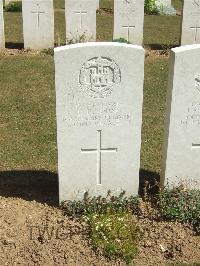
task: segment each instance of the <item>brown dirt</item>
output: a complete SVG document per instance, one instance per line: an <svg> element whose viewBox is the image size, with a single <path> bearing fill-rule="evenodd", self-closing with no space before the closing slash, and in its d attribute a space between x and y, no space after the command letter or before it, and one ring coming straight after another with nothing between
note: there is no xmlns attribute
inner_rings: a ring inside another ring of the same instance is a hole
<svg viewBox="0 0 200 266"><path fill-rule="evenodd" d="M25 199L10 197L0 197L0 265L101 265L122 265L122 263L112 261L108 262L104 257L99 254L95 254L92 249L87 238L88 232L87 225L77 220L72 220L67 217L63 216L62 211L57 208L31 200L32 194L28 200L29 195L23 196ZM178 262L193 263L200 263L200 237L196 236L193 231L185 226L175 223L159 222L153 221L149 218L145 218L145 213L143 218L138 220L143 233L139 245L139 253L135 260L135 265L166 265L166 263Z"/></svg>

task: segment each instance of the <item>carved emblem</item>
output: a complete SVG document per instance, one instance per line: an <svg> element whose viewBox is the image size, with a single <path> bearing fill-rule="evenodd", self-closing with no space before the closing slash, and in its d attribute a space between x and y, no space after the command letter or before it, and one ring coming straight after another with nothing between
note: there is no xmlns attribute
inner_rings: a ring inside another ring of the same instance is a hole
<svg viewBox="0 0 200 266"><path fill-rule="evenodd" d="M91 97L96 98L104 98L108 96L112 93L115 86L121 83L121 73L118 65L112 60L106 57L94 57L89 60L82 66L79 77L79 81L81 89L87 94Z"/></svg>
<svg viewBox="0 0 200 266"><path fill-rule="evenodd" d="M193 5L199 7L200 7L200 0L193 0Z"/></svg>
<svg viewBox="0 0 200 266"><path fill-rule="evenodd" d="M195 77L195 87L200 93L200 74L196 74Z"/></svg>

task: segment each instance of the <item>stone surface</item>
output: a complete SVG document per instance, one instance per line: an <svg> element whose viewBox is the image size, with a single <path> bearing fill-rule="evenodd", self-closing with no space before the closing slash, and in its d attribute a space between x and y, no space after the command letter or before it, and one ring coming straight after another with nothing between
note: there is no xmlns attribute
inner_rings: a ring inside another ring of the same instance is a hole
<svg viewBox="0 0 200 266"><path fill-rule="evenodd" d="M58 159L60 196L60 201L69 200L82 199L83 195L88 191L90 195L106 195L108 190L117 195L124 190L130 195L136 195L138 191L140 159L141 134L142 114L143 86L144 58L144 51L142 47L117 43L88 43L84 44L78 44L55 48L56 99L57 120Z"/></svg>
<svg viewBox="0 0 200 266"><path fill-rule="evenodd" d="M4 28L4 24L3 9L3 0L0 0L0 49L4 49L5 47L5 43Z"/></svg>
<svg viewBox="0 0 200 266"><path fill-rule="evenodd" d="M200 61L196 59L200 57L200 45L192 45L173 49L171 55L171 65L169 75L166 124L163 155L162 174L162 183L167 182L167 180L171 186L173 183L178 184L179 180L184 180L185 183L188 180L195 180L200 181Z"/></svg>
<svg viewBox="0 0 200 266"><path fill-rule="evenodd" d="M66 36L67 42L72 40L80 43L80 39L84 36L85 41L95 41L96 39L96 17L97 1L95 0L65 0L65 7L66 29Z"/></svg>
<svg viewBox="0 0 200 266"><path fill-rule="evenodd" d="M142 45L143 39L143 33L144 11L144 0L115 0L114 3L114 39L124 38L125 39L131 43L139 45Z"/></svg>
<svg viewBox="0 0 200 266"><path fill-rule="evenodd" d="M196 44L200 43L200 0L185 0L183 6L182 25L181 44L181 45Z"/></svg>
<svg viewBox="0 0 200 266"><path fill-rule="evenodd" d="M96 0L96 9L99 9L100 7L99 1L101 0Z"/></svg>
<svg viewBox="0 0 200 266"><path fill-rule="evenodd" d="M54 15L53 0L38 0L34 1L30 0L23 0L22 10L23 12L23 25L24 43L24 47L39 50L54 47Z"/></svg>
<svg viewBox="0 0 200 266"><path fill-rule="evenodd" d="M159 5L166 5L171 6L171 0L156 0L156 4Z"/></svg>

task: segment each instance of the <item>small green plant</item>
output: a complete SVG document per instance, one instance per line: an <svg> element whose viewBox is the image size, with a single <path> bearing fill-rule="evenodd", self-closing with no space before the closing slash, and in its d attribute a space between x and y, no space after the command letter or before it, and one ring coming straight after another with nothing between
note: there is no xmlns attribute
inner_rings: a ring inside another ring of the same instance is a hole
<svg viewBox="0 0 200 266"><path fill-rule="evenodd" d="M67 44L71 44L82 43L89 41L92 39L92 36L90 37L87 36L85 31L84 33L80 35L78 34L71 38L72 39L67 39L66 42Z"/></svg>
<svg viewBox="0 0 200 266"><path fill-rule="evenodd" d="M47 48L49 49L44 49L39 53L42 55L48 55L53 56L54 54L54 49L52 48Z"/></svg>
<svg viewBox="0 0 200 266"><path fill-rule="evenodd" d="M114 38L113 42L125 43L129 44L130 42L125 39L126 38L119 37L121 38L115 39Z"/></svg>
<svg viewBox="0 0 200 266"><path fill-rule="evenodd" d="M76 217L80 217L84 215L88 215L96 213L100 214L107 213L117 213L130 212L130 211L135 214L139 214L139 198L137 197L127 197L125 196L125 192L123 192L118 196L112 196L109 190L106 197L98 196L100 197L89 197L88 193L85 193L84 198L83 200L77 201L66 201L61 204L61 207L66 215Z"/></svg>
<svg viewBox="0 0 200 266"><path fill-rule="evenodd" d="M183 223L191 224L198 233L200 233L200 191L198 190L192 189L188 189L183 186L180 186L175 188L171 189L167 187L164 191L160 193L158 203L159 210L161 214L161 216L165 219L173 221L177 221Z"/></svg>
<svg viewBox="0 0 200 266"><path fill-rule="evenodd" d="M110 259L115 258L121 258L128 263L134 258L137 253L137 243L140 235L140 231L139 227L135 218L132 214L124 212L126 213L118 213L112 214L108 213L100 214L95 214L86 216L85 219L90 226L90 236L93 247L97 250L102 250L105 256Z"/></svg>
<svg viewBox="0 0 200 266"><path fill-rule="evenodd" d="M144 8L145 14L158 14L158 10L157 8L156 1L154 0L145 0L145 3Z"/></svg>
<svg viewBox="0 0 200 266"><path fill-rule="evenodd" d="M14 1L12 2L11 2L7 5L5 7L5 11L10 12L22 12L22 2L20 1Z"/></svg>

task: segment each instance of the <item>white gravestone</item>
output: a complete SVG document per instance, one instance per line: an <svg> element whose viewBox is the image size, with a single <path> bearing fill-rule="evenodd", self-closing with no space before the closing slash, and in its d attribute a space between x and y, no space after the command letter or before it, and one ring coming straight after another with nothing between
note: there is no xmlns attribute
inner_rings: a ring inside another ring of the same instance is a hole
<svg viewBox="0 0 200 266"><path fill-rule="evenodd" d="M96 39L96 14L97 4L96 0L65 0L65 7L66 29L66 36L67 42L70 40L80 40L81 36L85 36L85 41L95 41Z"/></svg>
<svg viewBox="0 0 200 266"><path fill-rule="evenodd" d="M200 60L196 60L200 57L200 45L192 45L190 46L185 46L173 49L171 53L171 65L169 75L167 106L167 112L165 133L164 146L162 170L162 183L167 182L171 185L180 183L178 182L183 180L186 184L189 180L200 181Z"/></svg>
<svg viewBox="0 0 200 266"><path fill-rule="evenodd" d="M185 0L183 6L182 25L181 41L181 45L196 44L200 43L200 0Z"/></svg>
<svg viewBox="0 0 200 266"><path fill-rule="evenodd" d="M144 0L115 0L114 3L114 34L113 39L117 39L122 38L126 39L128 42L139 45L142 45L143 39L143 34L144 12Z"/></svg>
<svg viewBox="0 0 200 266"><path fill-rule="evenodd" d="M24 43L24 47L33 49L38 50L54 47L54 15L53 0L23 0L22 8L23 14L23 25Z"/></svg>
<svg viewBox="0 0 200 266"><path fill-rule="evenodd" d="M4 24L3 9L3 2L4 1L0 0L0 49L4 49L5 48L5 44L4 29Z"/></svg>
<svg viewBox="0 0 200 266"><path fill-rule="evenodd" d="M57 115L58 166L59 172L59 180L60 202L64 200L73 200L82 199L86 192L93 196L106 195L109 189L116 195L125 190L128 196L138 194L140 157L142 113L143 89L144 61L144 51L142 47L125 44L115 43L86 43L55 48L56 101Z"/></svg>
<svg viewBox="0 0 200 266"><path fill-rule="evenodd" d="M159 5L164 5L171 6L171 0L156 0L156 4Z"/></svg>
<svg viewBox="0 0 200 266"><path fill-rule="evenodd" d="M96 9L99 9L100 8L100 4L99 1L101 0L96 0Z"/></svg>

